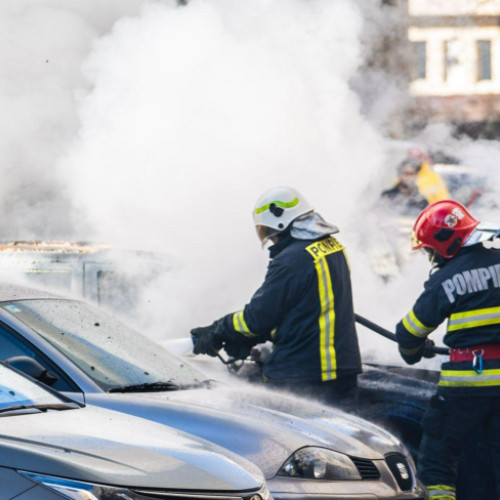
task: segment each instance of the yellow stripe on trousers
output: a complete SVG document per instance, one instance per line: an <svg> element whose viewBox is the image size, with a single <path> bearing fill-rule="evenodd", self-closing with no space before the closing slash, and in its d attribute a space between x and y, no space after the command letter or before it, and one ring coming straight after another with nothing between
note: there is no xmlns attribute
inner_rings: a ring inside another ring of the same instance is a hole
<svg viewBox="0 0 500 500"><path fill-rule="evenodd" d="M324 381L332 380L336 378L336 355L334 346L335 324L334 297L329 268L326 259L320 258L315 263L315 265L318 277L319 295L321 307L321 311L319 319L320 337L320 352L322 379Z"/></svg>

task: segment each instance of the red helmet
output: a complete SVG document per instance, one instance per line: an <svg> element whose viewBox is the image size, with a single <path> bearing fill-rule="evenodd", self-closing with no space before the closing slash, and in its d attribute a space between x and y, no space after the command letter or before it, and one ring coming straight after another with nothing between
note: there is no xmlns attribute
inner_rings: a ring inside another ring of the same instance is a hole
<svg viewBox="0 0 500 500"><path fill-rule="evenodd" d="M416 249L424 247L433 249L444 258L450 258L454 256L464 244L466 240L479 223L479 221L472 217L466 209L458 202L451 200L441 200L430 205L423 210L414 224L412 238L412 249Z"/></svg>

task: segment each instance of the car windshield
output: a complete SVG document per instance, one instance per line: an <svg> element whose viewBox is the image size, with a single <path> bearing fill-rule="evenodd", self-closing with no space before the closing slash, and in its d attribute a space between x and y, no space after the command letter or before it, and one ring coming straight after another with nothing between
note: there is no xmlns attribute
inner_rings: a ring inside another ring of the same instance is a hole
<svg viewBox="0 0 500 500"><path fill-rule="evenodd" d="M0 365L0 410L5 410L12 407L40 405L60 405L62 401L44 388L1 364Z"/></svg>
<svg viewBox="0 0 500 500"><path fill-rule="evenodd" d="M181 386L190 386L200 384L206 377L164 349L158 344L128 327L112 316L83 302L63 299L36 299L3 303L0 307L18 319L39 334L73 362L92 379L105 390L131 385L167 382Z"/></svg>

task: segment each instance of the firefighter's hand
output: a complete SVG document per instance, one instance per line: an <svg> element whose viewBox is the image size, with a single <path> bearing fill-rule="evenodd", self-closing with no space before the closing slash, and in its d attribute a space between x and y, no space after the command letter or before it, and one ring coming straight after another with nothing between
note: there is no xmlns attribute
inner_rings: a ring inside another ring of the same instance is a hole
<svg viewBox="0 0 500 500"><path fill-rule="evenodd" d="M224 349L228 355L232 358L237 359L246 359L249 355L252 348L251 346L226 342L224 346Z"/></svg>
<svg viewBox="0 0 500 500"><path fill-rule="evenodd" d="M194 345L193 352L195 354L206 354L215 357L223 345L225 331L223 319L219 319L209 326L195 328L191 330L191 337Z"/></svg>
<svg viewBox="0 0 500 500"><path fill-rule="evenodd" d="M430 339L426 339L424 345L423 354L422 352L422 357L429 359L435 357L436 355L432 350L432 349L435 345L434 341Z"/></svg>

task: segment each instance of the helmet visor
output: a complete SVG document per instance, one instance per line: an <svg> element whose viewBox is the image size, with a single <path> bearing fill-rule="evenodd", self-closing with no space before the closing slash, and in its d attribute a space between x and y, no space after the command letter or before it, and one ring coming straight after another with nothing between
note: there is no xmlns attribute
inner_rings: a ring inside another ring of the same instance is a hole
<svg viewBox="0 0 500 500"><path fill-rule="evenodd" d="M261 225L257 225L255 226L256 228L257 234L263 246L269 241L269 239L276 235L281 231L267 226Z"/></svg>

